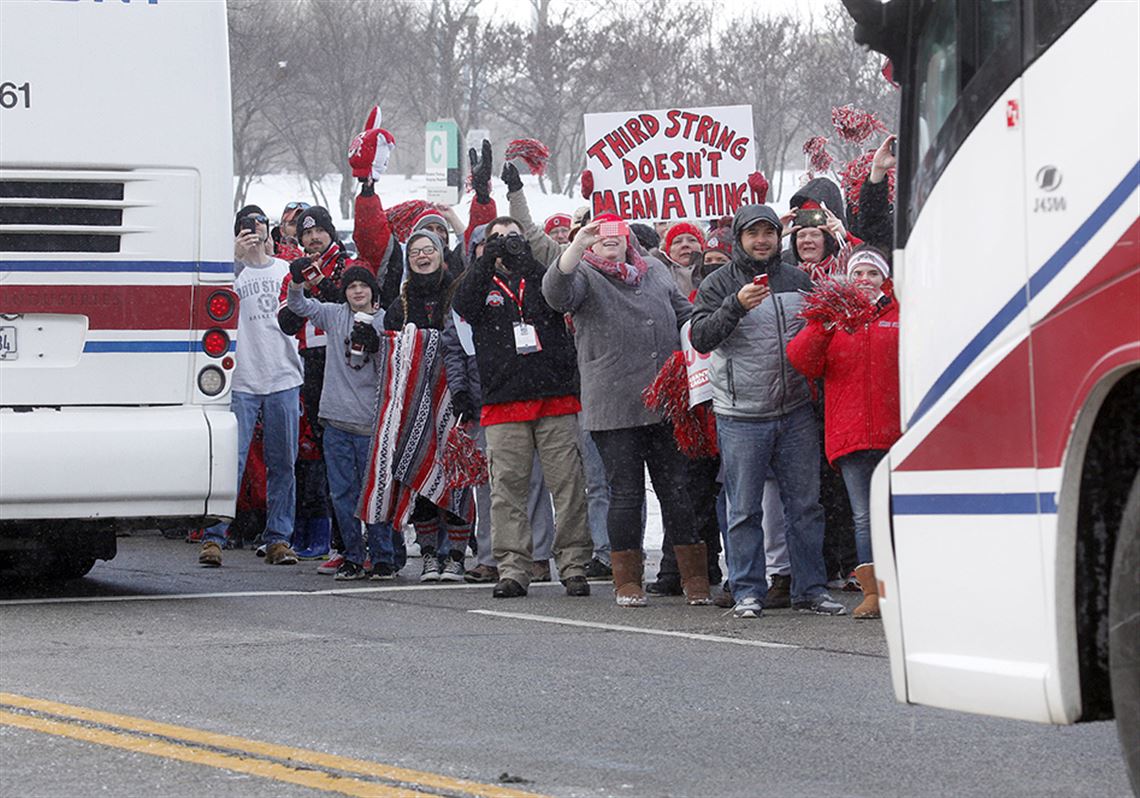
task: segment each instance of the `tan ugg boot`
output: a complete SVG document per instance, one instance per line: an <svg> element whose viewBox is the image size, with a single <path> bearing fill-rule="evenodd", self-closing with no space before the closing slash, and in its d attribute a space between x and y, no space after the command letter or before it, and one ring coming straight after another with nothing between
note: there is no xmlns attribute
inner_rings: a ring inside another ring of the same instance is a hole
<svg viewBox="0 0 1140 798"><path fill-rule="evenodd" d="M853 610L853 618L858 619L880 619L879 601L877 585L873 563L862 564L855 568L854 574L861 587L864 596L863 601Z"/></svg>
<svg viewBox="0 0 1140 798"><path fill-rule="evenodd" d="M711 605L710 586L708 576L707 547L704 541L696 544L673 546L681 579L682 589L689 605Z"/></svg>
<svg viewBox="0 0 1140 798"><path fill-rule="evenodd" d="M618 606L627 607L647 607L647 600L642 587L643 573L643 552L639 549L612 552L611 559L616 602Z"/></svg>

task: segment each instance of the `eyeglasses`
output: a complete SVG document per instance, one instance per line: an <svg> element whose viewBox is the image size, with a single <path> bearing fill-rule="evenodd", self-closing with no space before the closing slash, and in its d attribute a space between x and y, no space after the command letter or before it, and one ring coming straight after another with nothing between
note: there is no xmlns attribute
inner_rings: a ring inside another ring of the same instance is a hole
<svg viewBox="0 0 1140 798"><path fill-rule="evenodd" d="M289 202L285 207L285 211L290 211L298 209L306 210L312 207L309 203L303 202Z"/></svg>
<svg viewBox="0 0 1140 798"><path fill-rule="evenodd" d="M258 214L250 214L252 215L247 215L242 219L253 219L257 222L264 224L268 224L268 220L266 216Z"/></svg>
<svg viewBox="0 0 1140 798"><path fill-rule="evenodd" d="M428 245L423 247L414 249L409 249L408 253L411 258L421 254L429 256L436 252L436 248L432 245Z"/></svg>

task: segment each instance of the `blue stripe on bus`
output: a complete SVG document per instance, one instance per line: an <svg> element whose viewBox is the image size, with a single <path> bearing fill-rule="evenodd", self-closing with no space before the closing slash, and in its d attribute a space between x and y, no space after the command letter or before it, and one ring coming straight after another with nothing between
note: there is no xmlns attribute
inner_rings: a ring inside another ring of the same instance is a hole
<svg viewBox="0 0 1140 798"><path fill-rule="evenodd" d="M84 346L83 353L195 353L201 351L201 341L87 341ZM236 347L236 341L231 341L229 345L229 351L234 351Z"/></svg>
<svg viewBox="0 0 1140 798"><path fill-rule="evenodd" d="M1053 514L1057 512L1054 493L973 493L969 494L893 494L891 498L893 515L1035 515L1039 513Z"/></svg>
<svg viewBox="0 0 1140 798"><path fill-rule="evenodd" d="M49 272L120 273L125 272L144 273L229 273L233 271L233 262L187 261L89 261L5 260L0 266L3 271L24 272Z"/></svg>
<svg viewBox="0 0 1140 798"><path fill-rule="evenodd" d="M1030 299L1036 296L1046 287L1106 223L1140 184L1140 161L1138 161L1107 197L1031 278L974 337L936 380L921 401L907 424L912 427L937 402L965 371L996 338L1027 306Z"/></svg>

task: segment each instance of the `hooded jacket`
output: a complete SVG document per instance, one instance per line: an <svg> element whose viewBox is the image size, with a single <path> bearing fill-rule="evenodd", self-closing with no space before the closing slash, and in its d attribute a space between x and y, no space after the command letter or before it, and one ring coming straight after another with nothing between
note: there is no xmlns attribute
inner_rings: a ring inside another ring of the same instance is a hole
<svg viewBox="0 0 1140 798"><path fill-rule="evenodd" d="M409 264L408 252L419 237L429 239L439 252L443 252L442 244L433 233L421 230L413 234L405 247L404 280L400 293L387 309L385 320L386 329L399 332L408 322L420 328L442 330L454 279L443 264L435 272L426 275L413 272Z"/></svg>
<svg viewBox="0 0 1140 798"><path fill-rule="evenodd" d="M802 291L811 291L811 279L796 267L782 262L778 251L765 261L756 261L746 254L740 242L742 230L763 219L780 230L780 221L772 209L761 204L741 207L733 221L733 260L701 281L692 318L691 339L696 351L710 354L710 376L714 391L713 406L715 413L726 416L767 420L785 415L812 401L810 387L805 377L793 368L786 355L786 346L804 325L804 320L798 316L803 304ZM768 274L771 294L749 312L737 300L736 293L760 273Z"/></svg>

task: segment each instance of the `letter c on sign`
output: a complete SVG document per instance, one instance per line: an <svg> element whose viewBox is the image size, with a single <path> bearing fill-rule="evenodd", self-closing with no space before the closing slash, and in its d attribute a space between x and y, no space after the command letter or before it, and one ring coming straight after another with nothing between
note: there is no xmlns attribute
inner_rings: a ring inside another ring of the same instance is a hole
<svg viewBox="0 0 1140 798"><path fill-rule="evenodd" d="M443 135L437 135L432 138L430 146L430 153L432 164L439 164L443 159L443 154L441 150Z"/></svg>

